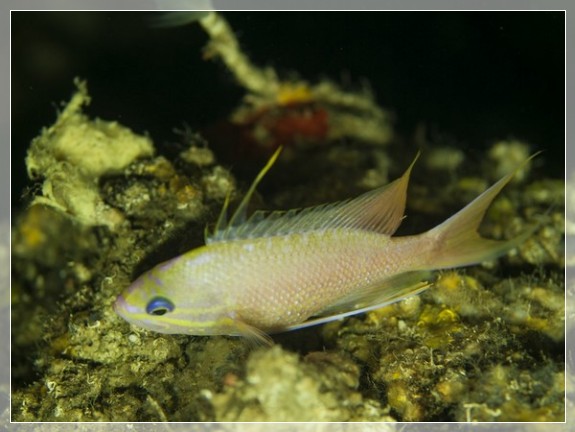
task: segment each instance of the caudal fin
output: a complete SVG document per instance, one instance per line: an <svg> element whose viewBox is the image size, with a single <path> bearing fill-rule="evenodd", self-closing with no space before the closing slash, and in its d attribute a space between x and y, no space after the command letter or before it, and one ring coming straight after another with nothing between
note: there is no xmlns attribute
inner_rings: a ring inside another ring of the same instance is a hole
<svg viewBox="0 0 575 432"><path fill-rule="evenodd" d="M495 258L522 243L534 232L535 226L518 236L508 241L499 241L482 238L478 233L479 226L487 210L494 199L508 182L512 179L514 175L539 153L536 153L526 160L512 172L502 178L465 207L457 213L427 233L432 238L433 248L428 265L435 269L459 267L478 263Z"/></svg>

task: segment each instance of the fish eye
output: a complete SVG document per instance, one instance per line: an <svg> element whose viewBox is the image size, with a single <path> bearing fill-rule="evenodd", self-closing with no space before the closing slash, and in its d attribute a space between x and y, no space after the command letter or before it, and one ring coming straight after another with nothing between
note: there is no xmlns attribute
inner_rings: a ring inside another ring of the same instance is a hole
<svg viewBox="0 0 575 432"><path fill-rule="evenodd" d="M175 307L173 303L169 300L163 297L153 297L148 303L146 307L146 312L151 315L160 316L173 311Z"/></svg>

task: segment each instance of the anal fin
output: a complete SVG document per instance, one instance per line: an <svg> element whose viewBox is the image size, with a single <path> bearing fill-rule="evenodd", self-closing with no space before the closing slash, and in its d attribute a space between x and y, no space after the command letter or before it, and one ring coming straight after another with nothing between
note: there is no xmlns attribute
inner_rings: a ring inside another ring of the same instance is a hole
<svg viewBox="0 0 575 432"><path fill-rule="evenodd" d="M366 287L357 291L324 309L316 316L302 323L290 326L280 331L296 330L340 319L357 314L380 308L390 304L420 293L432 285L427 279L431 276L431 272L425 271L416 271L399 274L386 280Z"/></svg>

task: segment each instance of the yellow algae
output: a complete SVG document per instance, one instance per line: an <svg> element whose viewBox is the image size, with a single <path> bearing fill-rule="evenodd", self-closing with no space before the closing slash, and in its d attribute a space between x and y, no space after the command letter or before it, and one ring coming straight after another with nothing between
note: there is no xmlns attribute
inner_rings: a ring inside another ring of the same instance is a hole
<svg viewBox="0 0 575 432"><path fill-rule="evenodd" d="M277 100L278 104L282 105L286 105L292 103L306 103L312 101L313 96L308 85L305 83L285 83L279 87L277 96Z"/></svg>
<svg viewBox="0 0 575 432"><path fill-rule="evenodd" d="M450 344L453 340L452 333L460 331L462 327L459 321L459 316L452 310L438 306L425 305L416 325L423 330L423 338L422 342L427 346L434 349Z"/></svg>

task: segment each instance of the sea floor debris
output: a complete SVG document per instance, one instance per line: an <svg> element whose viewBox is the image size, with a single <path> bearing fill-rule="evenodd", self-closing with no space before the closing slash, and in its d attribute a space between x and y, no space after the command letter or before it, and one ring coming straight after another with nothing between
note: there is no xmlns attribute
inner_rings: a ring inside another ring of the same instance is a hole
<svg viewBox="0 0 575 432"><path fill-rule="evenodd" d="M96 191L100 200L120 214L121 223L98 225L68 209L37 201L15 219L13 230L13 386L12 413L15 421L286 421L290 420L357 421L561 421L563 417L564 314L563 245L563 213L555 201L561 196L562 182L545 179L531 180L529 174L494 205L485 227L486 235L511 237L527 225L526 217L539 214L541 226L532 239L498 263L489 263L462 271L443 272L428 292L376 311L312 329L318 342L310 348L300 342L298 331L281 337L285 348L253 349L240 338L161 335L131 328L112 312L111 304L119 291L145 266L200 241L204 223L214 218L227 192L236 189L237 180L209 154L209 148L195 142L173 161L149 152L101 178ZM380 151L335 144L328 152L311 154L324 160L325 183L271 192L264 200L270 205L308 200L328 200L331 195L360 187L365 171L361 162ZM420 202L437 193L436 185L419 183L415 174L413 205L422 216L429 207ZM453 188L464 192L472 177L460 179ZM354 174L342 182L333 166ZM448 203L448 196L438 200L432 214ZM277 166L277 170L293 169L291 163ZM452 195L457 206L465 193ZM326 185L340 184L339 192ZM91 119L78 116L89 127ZM109 151L116 151L111 137ZM59 165L67 158L60 153Z"/></svg>

